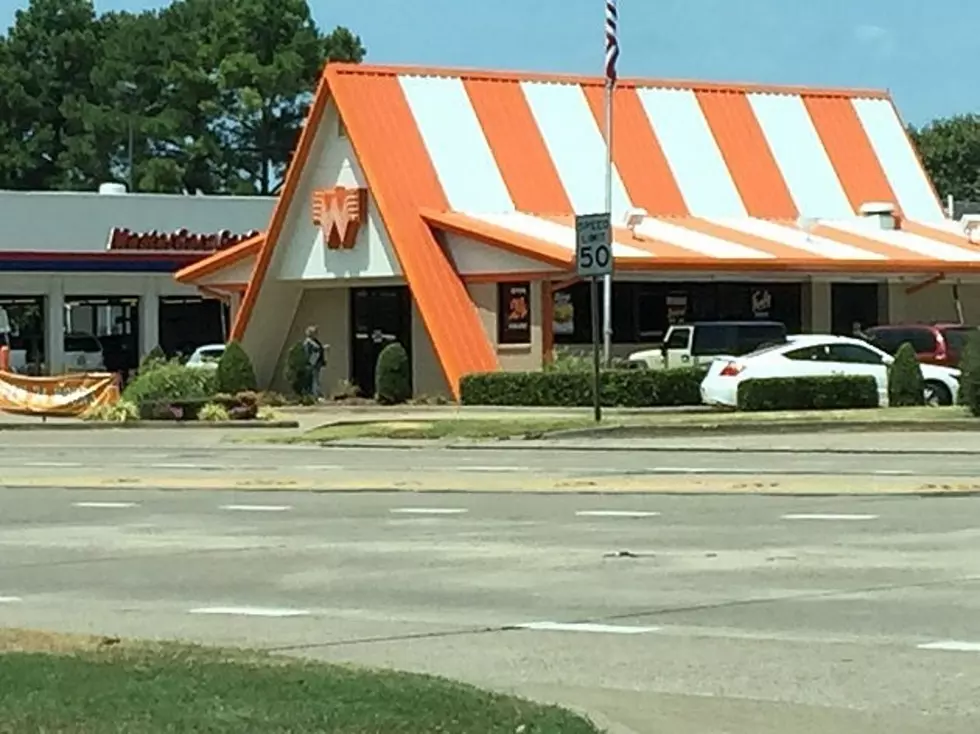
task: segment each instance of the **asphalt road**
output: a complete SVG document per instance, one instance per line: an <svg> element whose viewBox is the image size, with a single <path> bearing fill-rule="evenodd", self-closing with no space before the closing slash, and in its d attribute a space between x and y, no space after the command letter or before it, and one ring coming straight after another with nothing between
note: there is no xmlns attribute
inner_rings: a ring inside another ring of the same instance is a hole
<svg viewBox="0 0 980 734"><path fill-rule="evenodd" d="M298 655L432 672L585 709L616 732L644 734L825 734L976 734L980 723L980 497L743 497L369 493L89 491L0 489L0 624L267 647Z"/></svg>
<svg viewBox="0 0 980 734"><path fill-rule="evenodd" d="M80 477L109 481L138 478L143 485L175 486L203 479L234 487L244 483L291 479L308 487L357 486L385 488L399 479L409 484L427 472L448 489L454 480L494 477L506 484L511 477L592 478L610 486L615 480L689 475L762 476L886 477L957 478L980 481L980 448L975 434L827 434L787 436L695 437L641 441L573 442L562 444L508 444L491 450L472 448L420 448L406 449L346 448L230 442L227 435L215 430L141 430L66 432L7 432L0 448L0 486L14 487L35 484L42 478L49 487L73 483ZM254 439L252 432L239 432L238 438ZM594 444L607 451L581 451Z"/></svg>

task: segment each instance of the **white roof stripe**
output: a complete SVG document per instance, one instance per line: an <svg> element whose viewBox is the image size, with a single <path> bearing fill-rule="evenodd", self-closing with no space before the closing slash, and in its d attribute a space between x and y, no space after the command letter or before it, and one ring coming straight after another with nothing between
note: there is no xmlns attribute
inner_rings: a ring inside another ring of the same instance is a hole
<svg viewBox="0 0 980 734"><path fill-rule="evenodd" d="M668 164L690 213L695 216L747 216L746 209L695 93L691 90L652 88L640 88L637 93L652 128L662 148Z"/></svg>
<svg viewBox="0 0 980 734"><path fill-rule="evenodd" d="M944 219L945 215L916 156L903 125L890 101L879 99L856 99L852 104L903 212L907 218L924 222L931 222Z"/></svg>
<svg viewBox="0 0 980 734"><path fill-rule="evenodd" d="M888 245L913 252L923 256L951 262L971 262L980 261L980 250L973 251L965 247L959 247L898 230L884 230L871 223L861 220L839 221L822 222L828 226L881 242Z"/></svg>
<svg viewBox="0 0 980 734"><path fill-rule="evenodd" d="M813 217L847 217L855 214L802 98L797 95L751 94L747 98L762 129L782 176L801 215Z"/></svg>
<svg viewBox="0 0 980 734"><path fill-rule="evenodd" d="M695 231L660 220L647 217L635 230L638 235L645 236L710 257L721 259L774 259L772 254L754 249Z"/></svg>
<svg viewBox="0 0 980 734"><path fill-rule="evenodd" d="M821 257L836 260L886 260L884 256L816 235L810 235L799 229L756 218L740 218L738 219L721 219L709 220L717 224L753 235Z"/></svg>
<svg viewBox="0 0 980 734"><path fill-rule="evenodd" d="M606 146L602 132L592 112L582 86L575 84L561 84L538 82L522 82L521 86L534 118L576 214L598 213L606 210L605 189ZM618 172L614 165L612 191L612 217L614 222L623 221L627 211L632 205Z"/></svg>
<svg viewBox="0 0 980 734"><path fill-rule="evenodd" d="M514 211L515 208L487 139L461 79L430 76L399 76L399 82L450 206L453 210Z"/></svg>
<svg viewBox="0 0 980 734"><path fill-rule="evenodd" d="M574 228L547 219L517 212L512 214L466 214L471 218L549 243L554 244L574 252L576 245ZM633 257L651 258L653 256L648 252L615 242L613 248L614 257L628 258Z"/></svg>

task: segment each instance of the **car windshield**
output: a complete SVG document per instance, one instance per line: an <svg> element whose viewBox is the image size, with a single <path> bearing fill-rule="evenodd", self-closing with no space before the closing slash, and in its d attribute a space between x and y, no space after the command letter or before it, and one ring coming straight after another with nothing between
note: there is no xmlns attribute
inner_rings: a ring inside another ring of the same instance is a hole
<svg viewBox="0 0 980 734"><path fill-rule="evenodd" d="M199 351L199 358L203 361L216 361L220 359L224 350L223 348L213 348L211 349L203 349Z"/></svg>
<svg viewBox="0 0 980 734"><path fill-rule="evenodd" d="M966 346L967 341L970 335L979 331L974 328L954 328L952 329L947 329L943 331L943 336L950 350L957 353L962 353Z"/></svg>

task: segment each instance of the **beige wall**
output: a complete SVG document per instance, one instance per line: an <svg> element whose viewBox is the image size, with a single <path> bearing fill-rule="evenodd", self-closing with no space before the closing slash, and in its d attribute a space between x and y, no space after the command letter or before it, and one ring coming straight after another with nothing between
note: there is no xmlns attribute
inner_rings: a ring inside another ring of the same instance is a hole
<svg viewBox="0 0 980 734"><path fill-rule="evenodd" d="M905 323L939 321L957 322L958 318L953 292L953 285L942 283L929 286L915 293L910 294L905 291L911 284L889 283L888 318L890 323ZM959 295L965 323L980 324L980 284L969 284L959 286Z"/></svg>
<svg viewBox="0 0 980 734"><path fill-rule="evenodd" d="M320 339L329 349L327 356L327 366L322 375L323 392L328 395L335 391L341 381L349 379L350 347L349 288L305 288L302 293L278 358L274 376L271 382L273 389L284 392L288 392L285 374L286 357L290 348L305 337L306 326L313 325L318 327Z"/></svg>
<svg viewBox="0 0 980 734"><path fill-rule="evenodd" d="M443 370L436 356L432 343L413 298L412 305L412 330L411 334L412 348L413 390L415 397L451 397L451 392Z"/></svg>
<svg viewBox="0 0 980 734"><path fill-rule="evenodd" d="M542 313L542 290L540 282L531 282L531 343L527 345L497 345L498 288L496 283L486 283L470 284L466 287L478 311L485 331L491 343L495 345L501 369L508 371L525 371L541 369L543 362Z"/></svg>

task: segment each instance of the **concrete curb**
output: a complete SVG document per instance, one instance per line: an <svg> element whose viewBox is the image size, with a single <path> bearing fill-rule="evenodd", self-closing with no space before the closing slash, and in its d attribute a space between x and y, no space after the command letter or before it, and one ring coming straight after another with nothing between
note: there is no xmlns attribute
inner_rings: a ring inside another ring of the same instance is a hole
<svg viewBox="0 0 980 734"><path fill-rule="evenodd" d="M124 422L79 422L63 423L50 421L33 423L0 422L0 431L77 431L100 430L157 429L259 429L263 428L278 429L295 429L300 427L299 422L294 420L272 421L168 421L141 421Z"/></svg>
<svg viewBox="0 0 980 734"><path fill-rule="evenodd" d="M680 424L657 426L614 426L583 429L573 429L551 432L543 436L548 439L595 438L667 438L694 434L731 435L763 435L788 433L811 434L886 432L890 433L927 432L931 433L952 432L980 432L980 420L958 419L954 420L910 422L906 421L827 421L823 422L785 421L733 423L712 423Z"/></svg>

